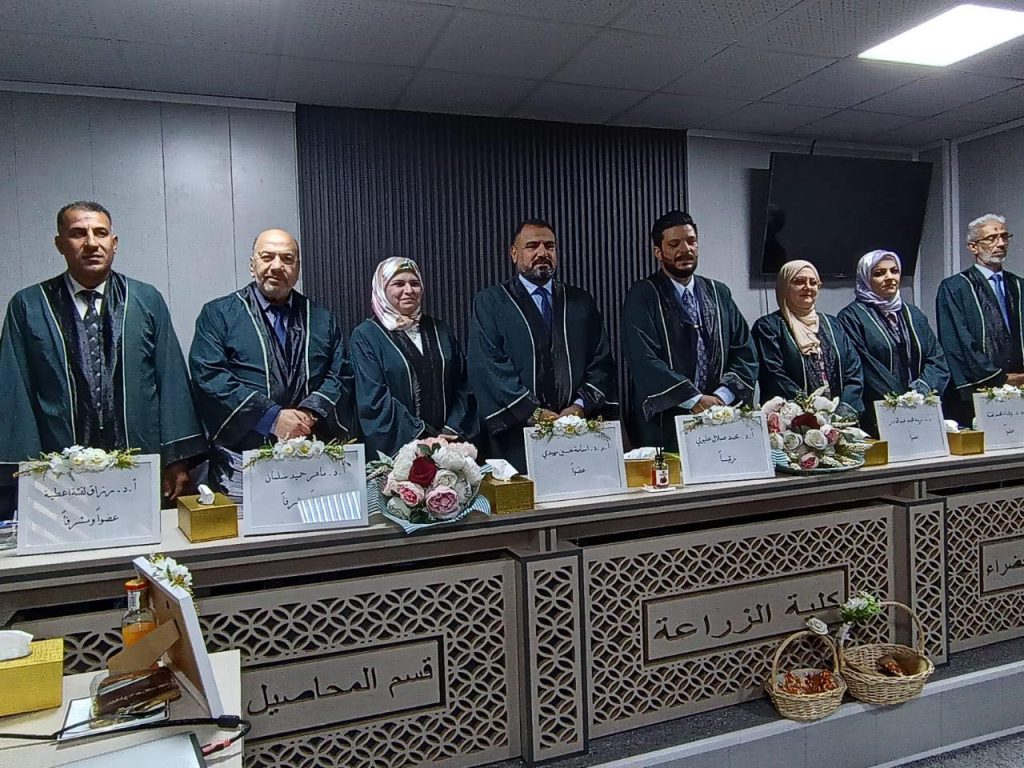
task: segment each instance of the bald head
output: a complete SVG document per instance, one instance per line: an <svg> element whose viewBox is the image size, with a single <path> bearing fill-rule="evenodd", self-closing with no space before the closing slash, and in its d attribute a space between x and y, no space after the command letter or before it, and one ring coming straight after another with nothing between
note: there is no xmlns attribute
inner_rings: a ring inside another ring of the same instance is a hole
<svg viewBox="0 0 1024 768"><path fill-rule="evenodd" d="M272 303L283 303L287 301L299 277L299 247L295 238L286 230L274 228L262 231L254 241L251 262L251 274L258 288L265 298Z"/></svg>

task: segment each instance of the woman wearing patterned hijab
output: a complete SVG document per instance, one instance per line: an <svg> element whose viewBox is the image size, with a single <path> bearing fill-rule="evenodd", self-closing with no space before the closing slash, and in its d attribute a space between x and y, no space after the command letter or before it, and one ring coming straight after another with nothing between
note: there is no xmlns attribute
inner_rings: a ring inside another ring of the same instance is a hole
<svg viewBox="0 0 1024 768"><path fill-rule="evenodd" d="M477 424L475 405L468 386L465 358L461 347L447 323L422 313L422 280L417 263L407 258L389 258L379 264L372 280L371 301L374 316L358 325L352 333L350 352L355 375L356 397L361 427L370 458L375 458L377 452L392 456L405 444L417 438L444 435L470 440L476 436Z"/></svg>
<svg viewBox="0 0 1024 768"><path fill-rule="evenodd" d="M777 395L789 399L802 392L811 393L824 385L829 397L840 397L841 409L849 415L859 415L863 409L862 396L863 382L859 357L835 318L817 311L815 306L821 283L817 270L810 262L797 260L784 264L778 274L776 292L779 310L758 319L751 330L760 359L759 382L762 403Z"/></svg>
<svg viewBox="0 0 1024 768"><path fill-rule="evenodd" d="M864 374L865 428L873 430L875 426L874 402L891 393L902 394L910 389L926 394L934 390L941 394L948 383L950 376L942 349L924 314L916 307L904 301L900 295L901 262L897 254L883 250L875 250L864 255L858 263L855 299L839 313L838 319L860 357Z"/></svg>

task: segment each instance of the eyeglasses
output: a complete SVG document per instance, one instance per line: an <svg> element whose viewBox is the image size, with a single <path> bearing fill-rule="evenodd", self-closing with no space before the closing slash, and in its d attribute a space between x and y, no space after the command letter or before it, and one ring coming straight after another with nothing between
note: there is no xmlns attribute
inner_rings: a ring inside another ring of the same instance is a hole
<svg viewBox="0 0 1024 768"><path fill-rule="evenodd" d="M262 262L268 264L272 263L276 257L281 263L287 266L292 266L298 262L298 257L295 253L285 252L279 253L266 251L256 253L256 258Z"/></svg>
<svg viewBox="0 0 1024 768"><path fill-rule="evenodd" d="M1004 240L1008 243L1014 236L1013 234L1004 232L1002 233L996 233L988 236L975 239L971 242L978 244L979 243L987 245L991 245L1000 240Z"/></svg>

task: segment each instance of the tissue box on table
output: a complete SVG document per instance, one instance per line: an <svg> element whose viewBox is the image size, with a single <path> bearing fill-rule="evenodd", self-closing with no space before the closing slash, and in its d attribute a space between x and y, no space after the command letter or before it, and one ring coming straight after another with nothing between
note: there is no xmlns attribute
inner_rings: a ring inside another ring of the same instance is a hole
<svg viewBox="0 0 1024 768"><path fill-rule="evenodd" d="M984 453L984 432L976 430L962 430L958 432L948 432L947 435L950 454L963 456L980 454Z"/></svg>
<svg viewBox="0 0 1024 768"><path fill-rule="evenodd" d="M204 505L199 503L199 496L186 496L178 498L178 526L191 543L238 537L237 505L221 493L215 493L213 504Z"/></svg>
<svg viewBox="0 0 1024 768"><path fill-rule="evenodd" d="M498 480L489 474L484 476L480 488L480 493L488 500L493 514L509 514L534 508L534 482L527 477L516 474L509 481Z"/></svg>
<svg viewBox="0 0 1024 768"><path fill-rule="evenodd" d="M0 716L4 716L29 712L61 706L64 656L64 638L49 639L30 643L30 654L24 657L0 662Z"/></svg>
<svg viewBox="0 0 1024 768"><path fill-rule="evenodd" d="M866 442L870 443L870 448L864 453L864 466L880 466L888 464L888 445L887 441L868 438Z"/></svg>

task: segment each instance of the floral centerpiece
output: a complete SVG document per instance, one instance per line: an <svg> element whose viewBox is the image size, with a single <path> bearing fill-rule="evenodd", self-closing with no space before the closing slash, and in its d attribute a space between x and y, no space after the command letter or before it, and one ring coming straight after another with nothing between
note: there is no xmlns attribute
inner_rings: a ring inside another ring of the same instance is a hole
<svg viewBox="0 0 1024 768"><path fill-rule="evenodd" d="M750 406L736 406L716 405L707 409L687 420L685 424L685 430L689 432L702 426L717 426L732 423L744 419L753 419L758 412L753 410Z"/></svg>
<svg viewBox="0 0 1024 768"><path fill-rule="evenodd" d="M893 409L899 407L918 407L924 405L933 406L939 404L940 400L938 393L933 391L926 394L915 390L911 390L902 394L891 393L884 395L883 401L885 406Z"/></svg>
<svg viewBox="0 0 1024 768"><path fill-rule="evenodd" d="M979 389L978 392L990 401L1004 402L1011 399L1017 399L1024 398L1024 387L1006 384L996 387Z"/></svg>
<svg viewBox="0 0 1024 768"><path fill-rule="evenodd" d="M820 388L809 395L799 395L788 401L780 397L773 398L763 405L776 466L782 469L799 472L850 469L863 465L865 452L870 445L864 441L868 434L857 427L856 416L842 414L838 398L829 399L823 396L824 388Z"/></svg>
<svg viewBox="0 0 1024 768"><path fill-rule="evenodd" d="M183 589L191 596L193 592L192 587L192 576L188 568L172 558L161 553L157 553L148 558L150 563L154 566L155 577L171 586Z"/></svg>
<svg viewBox="0 0 1024 768"><path fill-rule="evenodd" d="M369 479L383 479L381 490L388 513L413 523L447 522L457 518L471 503L477 494L484 472L476 463L477 451L472 444L465 442L454 442L442 437L433 437L410 442L402 447L393 459L380 453L378 460L370 463Z"/></svg>
<svg viewBox="0 0 1024 768"><path fill-rule="evenodd" d="M14 476L41 475L49 471L56 477L83 472L96 472L112 469L130 469L136 467L138 449L106 451L102 449L74 445L59 452L43 453L38 458L25 462L25 467L16 472Z"/></svg>
<svg viewBox="0 0 1024 768"><path fill-rule="evenodd" d="M246 469L258 462L274 459L307 459L320 457L325 455L337 462L345 462L345 445L336 441L324 442L315 438L297 437L261 446L255 455L244 465Z"/></svg>
<svg viewBox="0 0 1024 768"><path fill-rule="evenodd" d="M542 419L538 421L530 434L533 439L550 439L554 437L571 437L580 436L590 433L595 433L607 437L604 431L604 424L601 418L587 420L577 415L568 415L553 419Z"/></svg>

